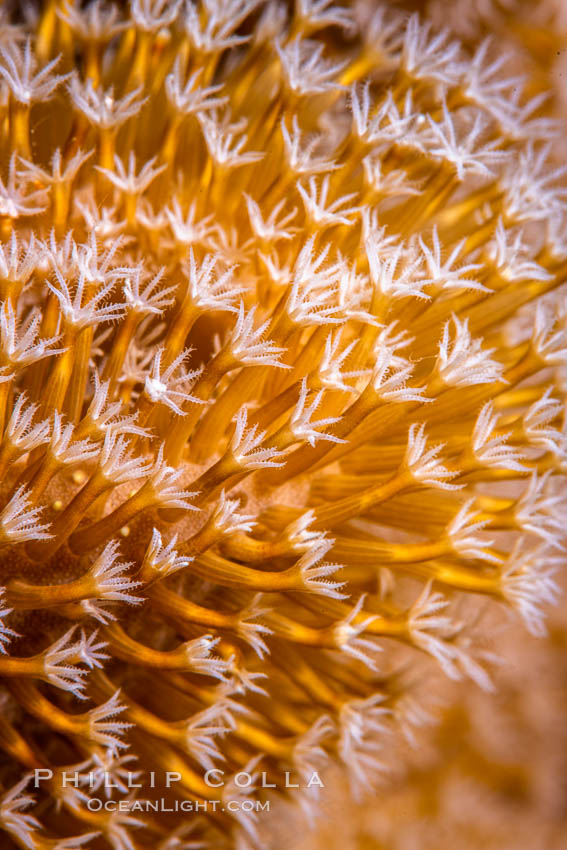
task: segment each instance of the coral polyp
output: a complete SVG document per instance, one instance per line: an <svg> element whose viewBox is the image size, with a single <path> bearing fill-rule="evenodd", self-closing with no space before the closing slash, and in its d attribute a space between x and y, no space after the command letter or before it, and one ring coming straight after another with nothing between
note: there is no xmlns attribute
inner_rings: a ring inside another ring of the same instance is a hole
<svg viewBox="0 0 567 850"><path fill-rule="evenodd" d="M559 126L541 92L523 88L489 41L468 47L416 15L362 1L346 8L323 0L297 0L295 6L260 0L132 0L127 10L100 2L47 1L39 12L5 13L0 34L0 472L0 674L2 680L0 824L14 847L48 850L259 846L254 801L285 795L315 815L326 766L339 763L352 793L364 794L383 773L382 740L411 735L422 714L411 671L432 662L454 681L468 678L490 691L492 653L477 617L487 605L503 623L515 615L533 635L545 635L545 609L559 594L553 575L564 560L566 308L565 171L551 141ZM181 800L201 805L198 818L177 807ZM169 809L141 806L165 795Z"/></svg>

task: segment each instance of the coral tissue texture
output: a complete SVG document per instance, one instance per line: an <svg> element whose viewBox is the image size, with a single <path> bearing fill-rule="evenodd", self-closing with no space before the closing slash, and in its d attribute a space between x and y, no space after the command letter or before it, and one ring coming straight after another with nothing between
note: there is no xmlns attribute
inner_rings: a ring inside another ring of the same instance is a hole
<svg viewBox="0 0 567 850"><path fill-rule="evenodd" d="M565 174L552 139L560 133L542 71L524 84L492 41L473 38L462 44L433 22L385 4L332 5L328 0L296 0L295 6L259 0L134 0L127 6L47 0L39 10L16 2L0 26L0 677L0 817L3 847L35 850L262 847L255 802L284 795L313 820L326 791L309 780L337 764L348 793L363 796L384 772L384 742L413 738L433 686L432 668L490 691L494 641L514 618L536 637L545 635L545 609L559 594L554 575L564 559L566 440L564 420L567 351ZM202 803L198 815L174 809L181 801ZM143 810L155 797L169 804Z"/></svg>

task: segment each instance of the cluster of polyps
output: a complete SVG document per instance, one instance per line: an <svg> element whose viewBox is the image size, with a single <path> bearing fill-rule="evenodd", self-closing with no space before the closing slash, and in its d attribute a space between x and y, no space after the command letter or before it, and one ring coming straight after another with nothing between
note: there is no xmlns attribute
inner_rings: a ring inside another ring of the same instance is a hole
<svg viewBox="0 0 567 850"><path fill-rule="evenodd" d="M202 776L220 762L226 776L318 771L330 758L342 761L359 791L381 771L381 735L397 727L408 734L404 706L415 699L399 681L394 642L411 647L415 664L428 653L453 678L468 676L490 688L486 660L450 612L452 595L480 593L514 609L533 633L544 631L543 603L552 602L564 531L560 490L567 462L562 372L567 358L566 310L559 294L567 269L563 175L543 140L555 129L540 100L526 101L484 43L473 57L447 35L385 7L370 14L362 2L350 10L323 0L298 0L294 10L261 0L131 1L129 15L95 0L87 6L50 0L37 20L20 25L4 19L0 51L0 144L4 165L0 182L0 546L0 668L4 689L0 745L13 762L1 771L0 821L18 847L72 849L94 839L113 848L226 846L235 839L256 841L252 814L216 811L192 825L88 810L90 788L60 783L62 772L109 774L116 783L137 763L179 776L176 791L191 799L227 799L227 787L217 793ZM51 778L39 790L45 823L24 810L33 802L17 774L37 770ZM317 797L301 794L299 803L313 809Z"/></svg>

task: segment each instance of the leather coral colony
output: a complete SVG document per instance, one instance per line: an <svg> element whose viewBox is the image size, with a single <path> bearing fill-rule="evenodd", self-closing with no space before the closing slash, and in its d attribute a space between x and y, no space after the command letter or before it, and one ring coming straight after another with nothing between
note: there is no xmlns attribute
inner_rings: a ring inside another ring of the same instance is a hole
<svg viewBox="0 0 567 850"><path fill-rule="evenodd" d="M471 629L488 598L504 622L510 609L536 635L544 634L544 607L555 600L565 529L561 496L566 459L564 408L567 314L559 292L566 275L565 178L548 141L556 128L542 96L523 90L487 41L472 50L401 10L361 3L347 9L324 0L298 0L294 8L258 0L132 0L129 8L51 0L25 20L5 15L1 28L0 336L0 539L2 716L0 824L14 846L30 849L227 847L258 842L253 798L264 799L261 778L312 811L318 806L312 775L338 760L356 792L369 787L380 772L382 738L420 715L396 658L401 643L415 665L430 655L453 680L468 677L490 689L489 656ZM135 810L134 801L160 797L167 772L174 776L166 801L217 801L195 814ZM129 805L104 807L107 797Z"/></svg>

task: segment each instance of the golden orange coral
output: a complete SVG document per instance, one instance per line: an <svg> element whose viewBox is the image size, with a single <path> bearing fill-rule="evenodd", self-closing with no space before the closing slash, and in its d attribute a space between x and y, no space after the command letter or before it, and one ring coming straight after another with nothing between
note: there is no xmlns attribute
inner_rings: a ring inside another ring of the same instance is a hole
<svg viewBox="0 0 567 850"><path fill-rule="evenodd" d="M520 91L486 41L472 53L448 34L386 5L333 6L328 0L298 0L294 9L258 0L132 1L127 15L96 0L87 6L50 0L36 20L4 22L0 51L2 152L0 277L1 583L0 673L6 686L0 745L10 760L1 771L0 822L16 846L41 850L48 847L172 848L257 843L254 787L297 791L298 802L314 812L324 764L339 760L355 791L369 787L381 770L380 742L385 730L408 732L411 688L401 671L398 644L434 658L451 679L469 678L490 690L489 655L472 633L477 606L459 623L450 614L453 597L482 595L513 609L533 634L545 633L543 605L555 601L563 526L565 309L564 173L546 139L558 129L539 92ZM31 772L41 807L30 815Z"/></svg>

